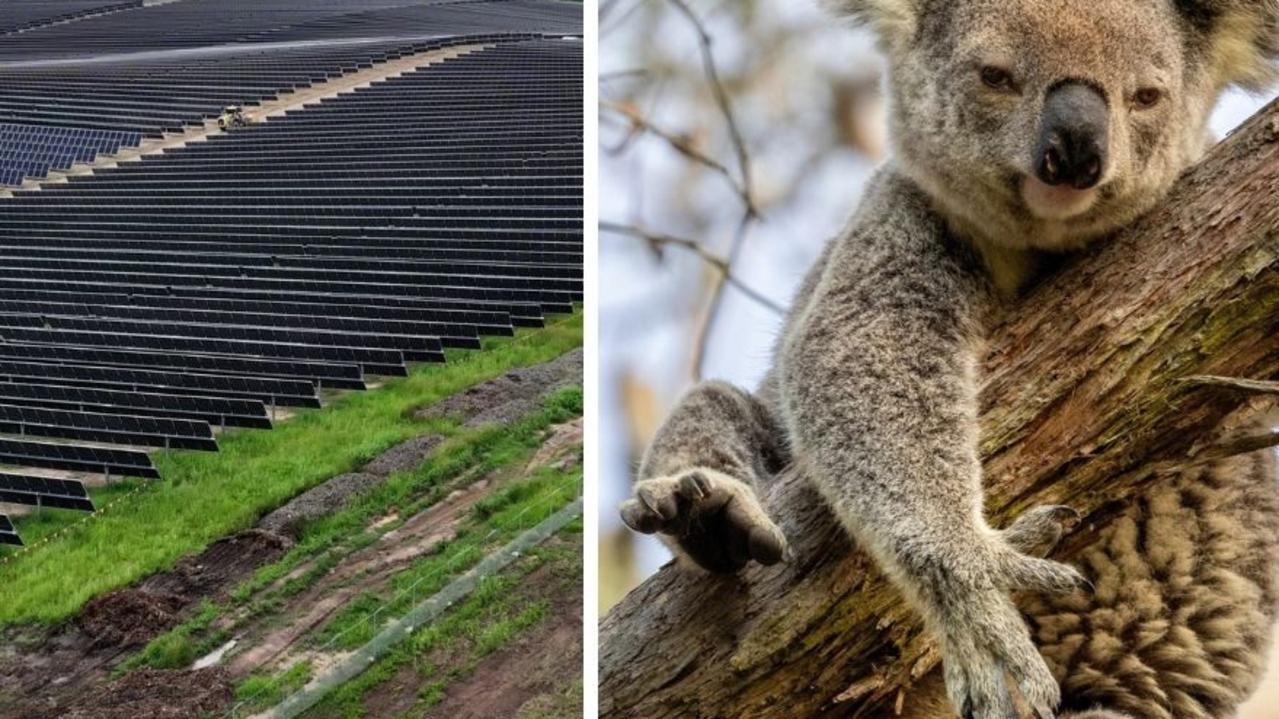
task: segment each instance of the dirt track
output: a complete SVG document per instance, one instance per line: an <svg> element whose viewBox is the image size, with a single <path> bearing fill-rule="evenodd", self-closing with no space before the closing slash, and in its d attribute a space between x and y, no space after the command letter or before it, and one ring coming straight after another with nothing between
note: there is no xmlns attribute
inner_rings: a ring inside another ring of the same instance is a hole
<svg viewBox="0 0 1279 719"><path fill-rule="evenodd" d="M362 701L363 719L396 719L408 715L442 719L510 719L524 716L576 718L581 716L580 682L582 667L583 599L578 587L579 573L562 565L544 565L521 579L518 591L520 604L547 602L549 609L543 621L510 644L462 671L462 675L447 684L442 700L423 712L420 707L423 682L438 679L437 673L448 667L467 667L470 642L435 651L401 667L394 676L369 692ZM547 546L567 547L563 540L554 539ZM318 711L320 717L326 719L330 715Z"/></svg>

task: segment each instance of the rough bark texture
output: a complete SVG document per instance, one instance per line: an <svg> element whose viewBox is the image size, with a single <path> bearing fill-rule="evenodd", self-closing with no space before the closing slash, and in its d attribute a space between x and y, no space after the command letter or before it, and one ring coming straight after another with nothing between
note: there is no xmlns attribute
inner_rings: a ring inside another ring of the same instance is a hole
<svg viewBox="0 0 1279 719"><path fill-rule="evenodd" d="M1203 446L1206 435L1249 397L1241 388L1183 379L1198 375L1268 379L1279 373L1279 109L1276 103L1252 119L1184 177L1165 204L1125 234L1079 259L1037 288L991 336L983 393L982 446L990 518L997 527L1026 507L1042 503L1068 503L1089 515L1055 556L1068 558L1093 537L1136 490L1177 468L1219 453ZM937 654L917 619L866 557L855 549L802 479L786 475L770 486L767 503L792 542L795 559L776 568L753 567L735 578L707 578L669 565L626 598L601 622L601 717L647 719L670 717L887 717L899 713L939 663Z"/></svg>

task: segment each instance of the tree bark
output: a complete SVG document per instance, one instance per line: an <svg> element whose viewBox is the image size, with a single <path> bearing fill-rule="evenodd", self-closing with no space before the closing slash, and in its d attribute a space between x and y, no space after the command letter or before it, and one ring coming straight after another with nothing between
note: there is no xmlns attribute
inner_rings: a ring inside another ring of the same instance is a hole
<svg viewBox="0 0 1279 719"><path fill-rule="evenodd" d="M998 527L1027 507L1045 503L1070 504L1088 515L1054 556L1066 559L1086 545L1136 491L1183 466L1223 454L1204 440L1229 414L1248 401L1250 385L1188 378L1206 376L1264 380L1279 374L1279 108L1276 102L1253 118L1184 176L1161 207L1113 240L1082 255L1031 292L991 334L982 393L982 452L990 520ZM669 565L628 596L600 624L600 714L610 718L660 719L666 717L885 717L897 714L937 683L938 654L917 618L864 554L857 551L801 477L789 473L773 481L765 500L792 542L794 559L774 568L753 566L734 578L710 577ZM1251 437L1237 446L1266 445L1266 438Z"/></svg>

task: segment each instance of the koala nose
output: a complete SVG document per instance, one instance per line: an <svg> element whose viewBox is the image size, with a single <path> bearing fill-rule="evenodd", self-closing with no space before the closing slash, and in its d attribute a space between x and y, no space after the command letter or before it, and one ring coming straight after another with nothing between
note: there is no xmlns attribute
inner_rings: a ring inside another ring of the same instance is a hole
<svg viewBox="0 0 1279 719"><path fill-rule="evenodd" d="M1050 89L1045 102L1040 135L1036 150L1036 174L1046 185L1067 185L1083 191L1099 184L1107 161L1109 115L1106 99L1099 90L1081 82L1067 82Z"/></svg>

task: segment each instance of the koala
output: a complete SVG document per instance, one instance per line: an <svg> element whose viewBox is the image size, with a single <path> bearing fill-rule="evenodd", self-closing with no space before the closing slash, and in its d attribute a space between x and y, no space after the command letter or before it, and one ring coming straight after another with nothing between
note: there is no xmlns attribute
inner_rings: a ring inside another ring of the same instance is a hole
<svg viewBox="0 0 1279 719"><path fill-rule="evenodd" d="M985 328L1013 303L1045 259L1105 238L1151 209L1207 147L1207 115L1227 86L1261 87L1274 79L1279 36L1279 2L1265 0L832 0L837 10L872 28L887 59L891 157L872 179L856 212L806 277L781 333L767 377L754 394L720 382L704 382L681 399L641 461L633 496L619 510L633 531L658 534L685 563L720 573L784 560L787 540L759 499L761 485L784 468L800 472L813 484L860 548L871 555L926 622L942 653L944 692L952 712L964 718L1052 717L1060 707L1077 719L1223 717L1252 690L1274 614L1276 478L1266 462L1226 461L1177 485L1181 505L1156 491L1144 500L1148 515L1127 520L1156 533L1176 517L1199 528L1175 547L1115 533L1078 569L1041 556L1076 518L1070 507L1032 508L1001 532L984 518L978 453L978 371ZM1121 575L1147 565L1134 596L1126 584L1107 594L1109 565ZM1227 524L1237 536L1209 552L1198 547ZM1088 635L1110 625L1128 627L1114 635ZM1019 607L1013 597L1053 597ZM1142 658L1144 650L1169 652L1161 659ZM1233 522L1227 504L1250 519Z"/></svg>

